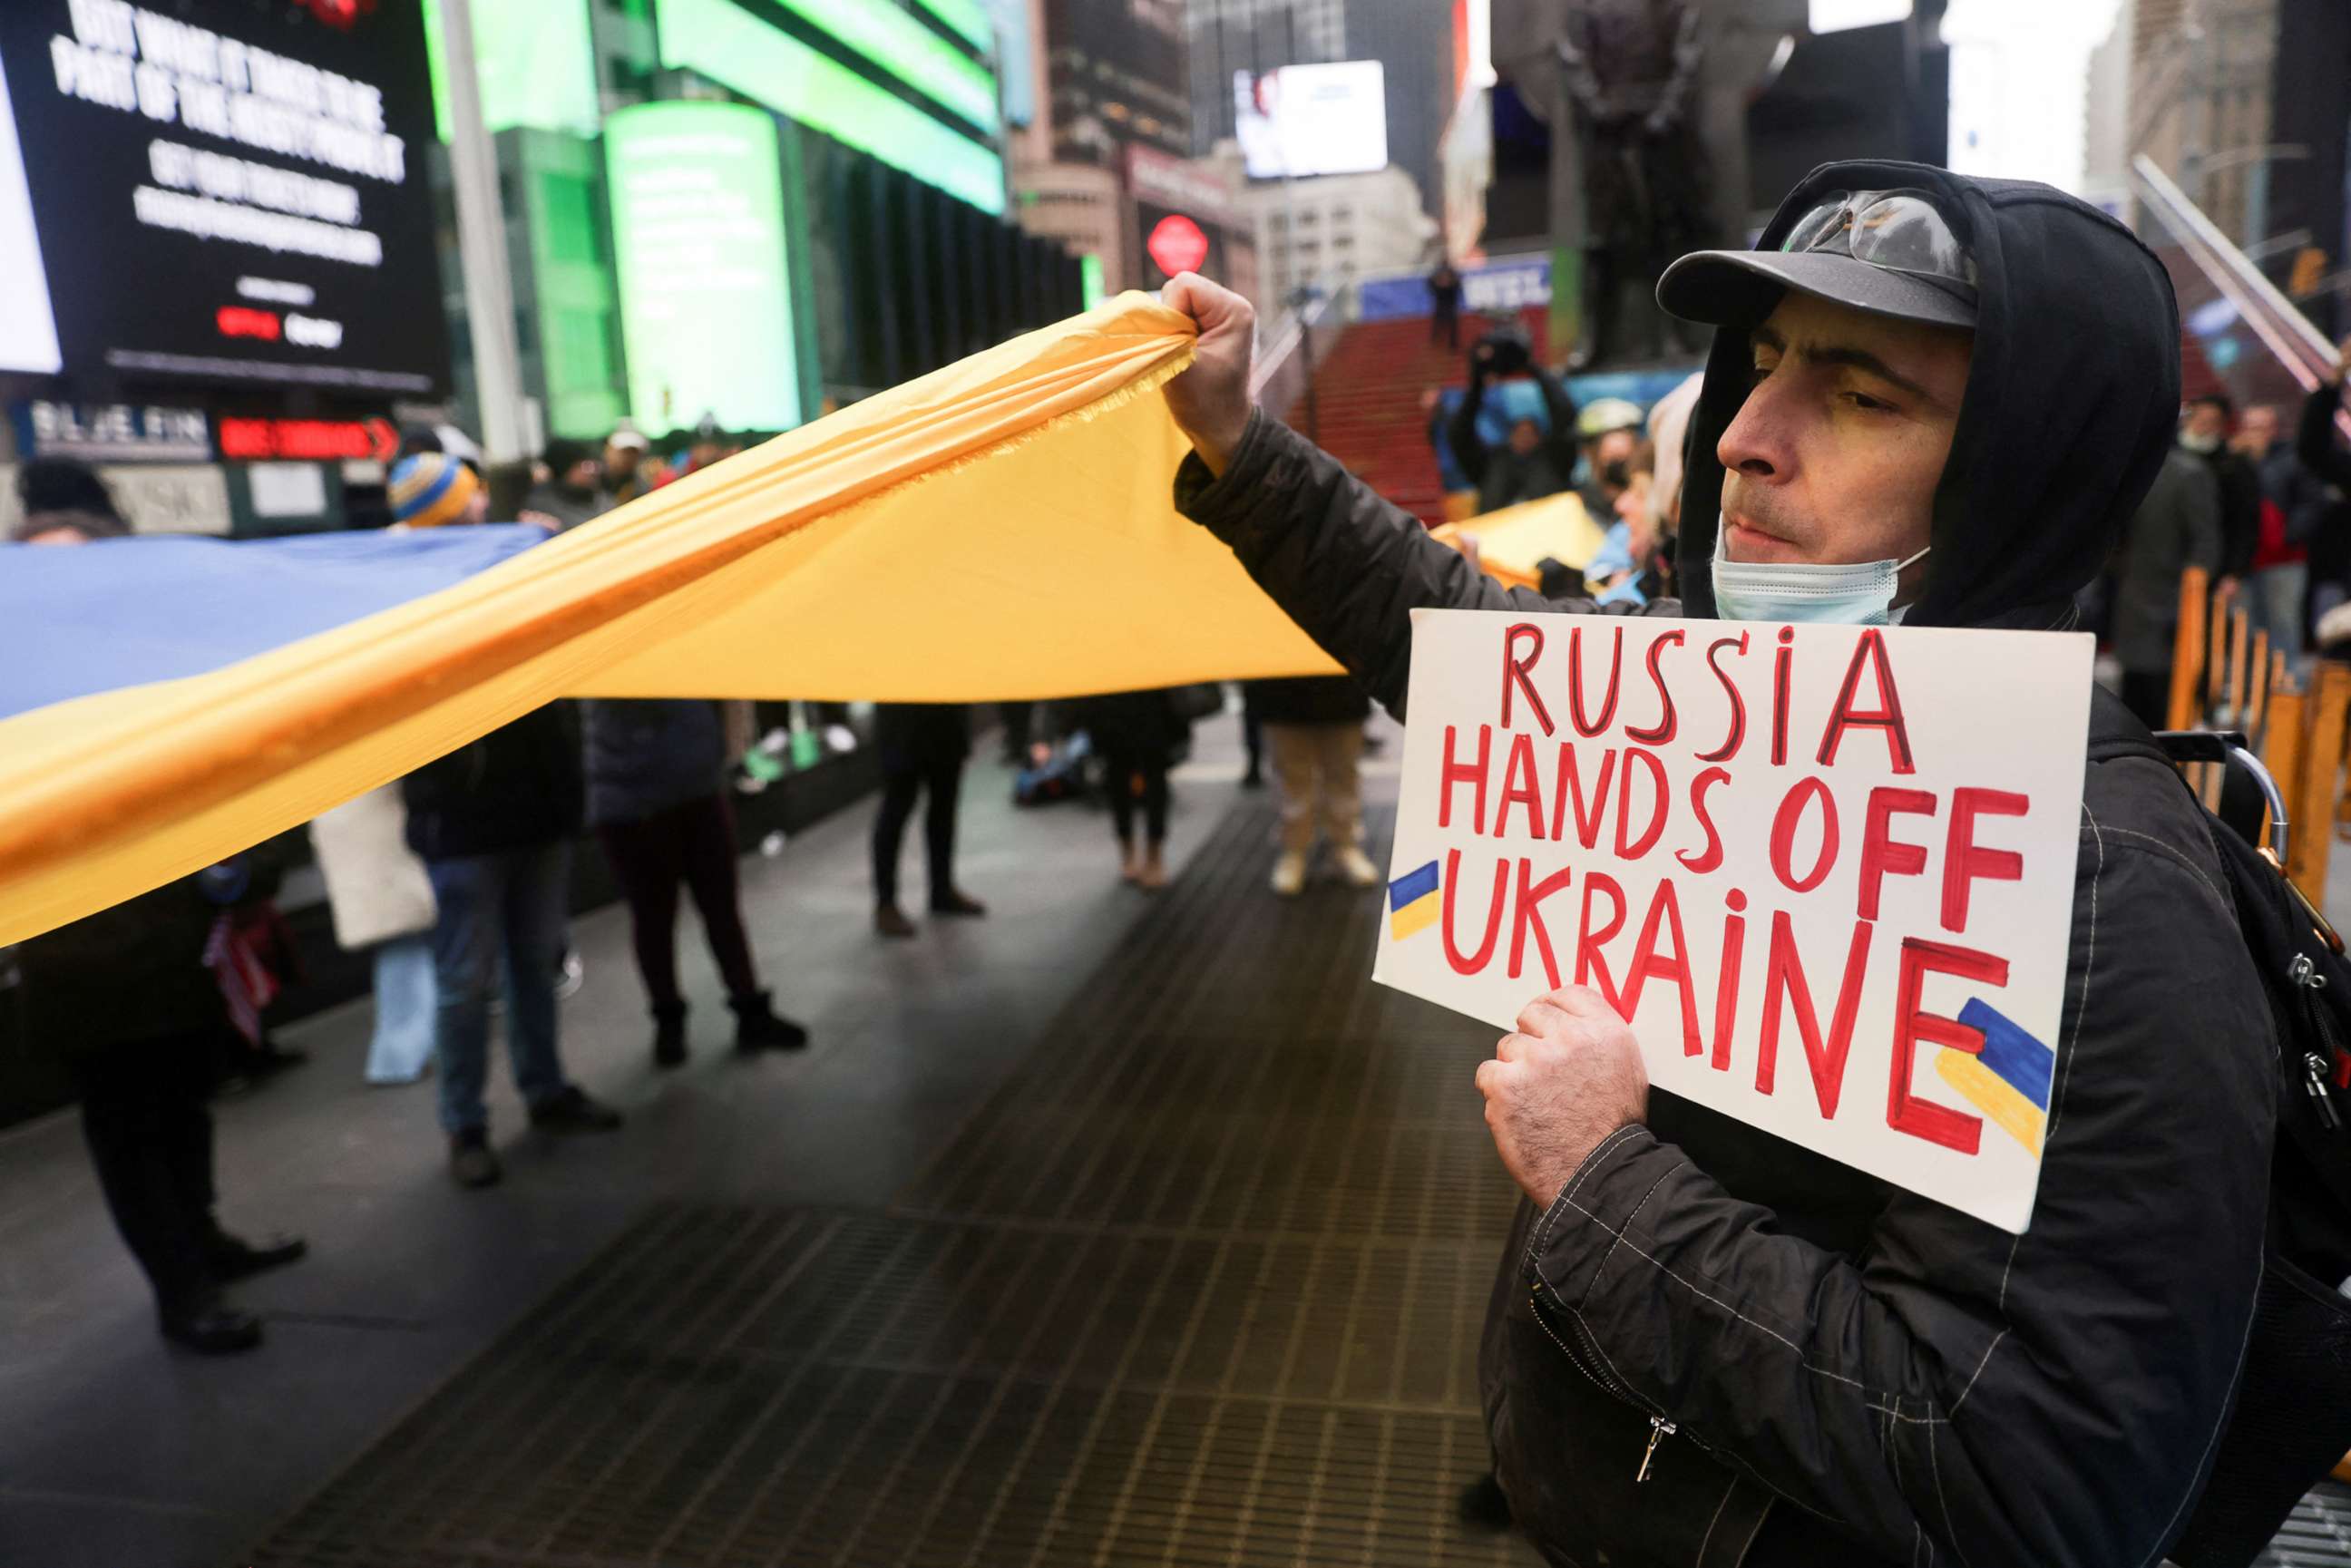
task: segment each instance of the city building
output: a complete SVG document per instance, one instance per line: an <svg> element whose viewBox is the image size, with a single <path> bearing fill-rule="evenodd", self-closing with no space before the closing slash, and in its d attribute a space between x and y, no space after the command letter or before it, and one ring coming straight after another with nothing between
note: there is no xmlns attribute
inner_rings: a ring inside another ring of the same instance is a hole
<svg viewBox="0 0 2351 1568"><path fill-rule="evenodd" d="M1261 308L1270 308L1305 287L1335 287L1361 278L1433 266L1438 224L1426 213L1422 193L1407 172L1394 165L1374 172L1334 175L1249 185L1243 199L1256 235L1259 260Z"/></svg>
<svg viewBox="0 0 2351 1568"><path fill-rule="evenodd" d="M1346 58L1380 61L1384 69L1389 161L1411 177L1432 214L1441 208L1442 180L1439 147L1456 92L1456 42L1451 7L1421 0L1347 0Z"/></svg>
<svg viewBox="0 0 2351 1568"><path fill-rule="evenodd" d="M2323 331L2340 333L2351 325L2343 295L2351 285L2351 204L2346 197L2351 145L2351 11L2335 0L2128 0L2116 31L2127 40L2127 146L2156 162L2229 238L2246 252Z"/></svg>
<svg viewBox="0 0 2351 1568"><path fill-rule="evenodd" d="M689 426L706 415L731 428L779 429L1080 308L1084 291L1076 256L1010 221L1004 138L1015 113L1033 118L1033 72L1014 72L1009 92L998 80L999 23L981 0L499 0L473 5L475 65L508 204L509 258L524 384L549 434L597 435L624 414L656 434ZM765 235L783 287L771 290L741 268L717 270L746 281L740 298L688 277L730 231ZM698 214L680 204L679 182L706 181L718 165L695 151L697 138L765 173L727 189L705 183ZM668 133L612 141L611 129L655 104L692 106L662 117ZM680 363L680 321L701 324L684 336L728 349ZM636 183L619 182L621 145L631 149ZM766 323L760 353L743 351L752 324ZM626 253L633 238L645 261L632 270ZM470 392L460 357L460 403Z"/></svg>
<svg viewBox="0 0 2351 1568"><path fill-rule="evenodd" d="M1439 145L1458 92L1454 6L1429 0L1193 0L1187 12L1194 152L1204 156L1237 134L1234 77L1240 72L1254 75L1289 66L1353 60L1379 60L1385 71L1387 134L1391 161L1407 172L1434 208L1441 190Z"/></svg>
<svg viewBox="0 0 2351 1568"><path fill-rule="evenodd" d="M2086 68L2084 103L2082 194L2117 217L2126 215L2131 141L2129 104L2132 0L2123 0L2107 37L2092 50Z"/></svg>
<svg viewBox="0 0 2351 1568"><path fill-rule="evenodd" d="M1183 0L1043 0L1042 14L1051 121L1050 149L1054 162L1116 166L1128 144L1139 144L1177 158L1190 155L1192 145Z"/></svg>
<svg viewBox="0 0 2351 1568"><path fill-rule="evenodd" d="M1267 294L1261 269L1261 240L1238 159L1177 160L1138 144L1129 147L1125 193L1133 212L1131 232L1140 255L1144 287L1159 287L1177 270L1195 270L1217 279L1262 307L1280 296Z"/></svg>
<svg viewBox="0 0 2351 1568"><path fill-rule="evenodd" d="M1255 249L1223 171L1194 163L1184 7L1174 0L1025 0L1035 68L1048 85L1042 114L1009 137L1015 216L1025 231L1079 254L1102 289L1155 288L1167 279L1167 260L1252 280L1256 272Z"/></svg>

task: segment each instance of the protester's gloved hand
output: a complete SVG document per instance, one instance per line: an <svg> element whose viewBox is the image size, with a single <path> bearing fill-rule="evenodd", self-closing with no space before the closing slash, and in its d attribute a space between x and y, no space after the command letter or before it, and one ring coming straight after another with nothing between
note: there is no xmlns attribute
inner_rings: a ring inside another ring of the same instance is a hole
<svg viewBox="0 0 2351 1568"><path fill-rule="evenodd" d="M1175 277L1162 292L1162 302L1191 318L1199 330L1194 364L1165 385L1165 395L1172 414L1211 472L1221 476L1246 432L1250 413L1249 379L1255 322L1253 308L1245 298L1216 283L1188 272Z"/></svg>
<svg viewBox="0 0 2351 1568"><path fill-rule="evenodd" d="M1648 1082L1633 1031L1597 992L1583 987L1567 987L1531 1002L1518 1019L1519 1030L1500 1040L1496 1058L1479 1065L1476 1081L1487 1102L1486 1117L1506 1169L1531 1200L1547 1208L1602 1141L1628 1124L1645 1122Z"/></svg>

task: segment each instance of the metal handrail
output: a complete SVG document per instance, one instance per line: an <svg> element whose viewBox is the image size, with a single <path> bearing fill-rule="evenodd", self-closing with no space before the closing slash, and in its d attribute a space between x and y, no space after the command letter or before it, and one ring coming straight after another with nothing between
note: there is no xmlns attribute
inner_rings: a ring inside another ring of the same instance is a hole
<svg viewBox="0 0 2351 1568"><path fill-rule="evenodd" d="M2307 392L2330 377L2336 353L2326 339L2179 188L2152 159L2141 152L2133 158L2132 171L2138 195L2158 210L2164 223L2182 242L2182 247Z"/></svg>
<svg viewBox="0 0 2351 1568"><path fill-rule="evenodd" d="M1306 392L1311 375L1311 335L1314 328L1336 310L1343 321L1352 309L1355 282L1352 279L1311 286L1304 300L1285 309L1266 330L1261 329L1249 383L1251 396L1270 418L1286 418L1291 405Z"/></svg>

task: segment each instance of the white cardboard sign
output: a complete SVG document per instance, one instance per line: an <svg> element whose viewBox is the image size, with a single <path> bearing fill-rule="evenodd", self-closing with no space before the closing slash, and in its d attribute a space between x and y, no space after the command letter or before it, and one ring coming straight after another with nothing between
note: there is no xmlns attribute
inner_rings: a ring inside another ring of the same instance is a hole
<svg viewBox="0 0 2351 1568"><path fill-rule="evenodd" d="M1593 986L1633 1023L1652 1083L2015 1233L2032 1215L2062 1022L2094 649L2089 635L1426 611L1416 612L1402 796L1375 979L1509 1030L1526 1002L1564 983Z"/></svg>

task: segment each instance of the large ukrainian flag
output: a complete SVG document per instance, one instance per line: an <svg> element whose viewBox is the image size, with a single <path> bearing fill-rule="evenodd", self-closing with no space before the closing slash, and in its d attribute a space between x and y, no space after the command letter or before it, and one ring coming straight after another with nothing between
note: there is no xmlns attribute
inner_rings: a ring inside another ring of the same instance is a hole
<svg viewBox="0 0 2351 1568"><path fill-rule="evenodd" d="M266 542L131 539L68 549L0 545L0 945L22 939L190 873L390 780L553 698L580 695L956 700L1042 698L1217 679L1327 673L1336 667L1263 596L1223 547L1173 512L1170 485L1185 446L1155 390L1190 362L1193 329L1179 314L1134 294L872 398L661 490L541 545L514 528Z"/></svg>

